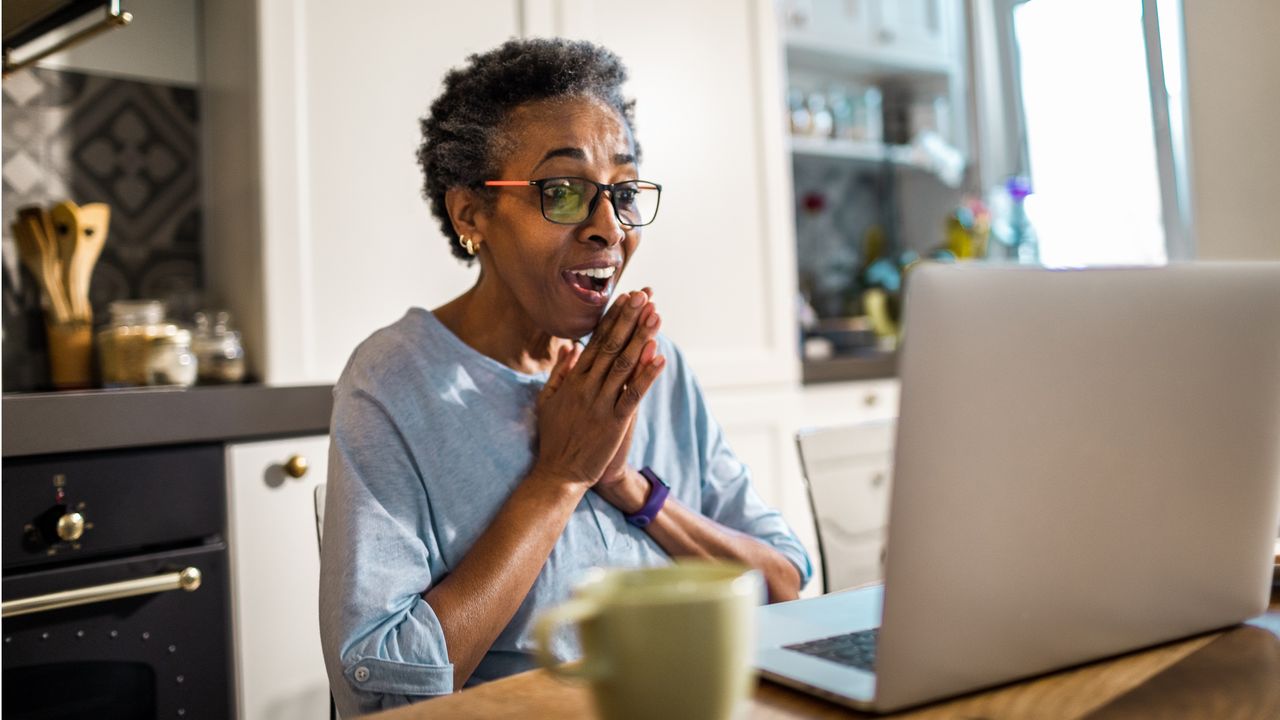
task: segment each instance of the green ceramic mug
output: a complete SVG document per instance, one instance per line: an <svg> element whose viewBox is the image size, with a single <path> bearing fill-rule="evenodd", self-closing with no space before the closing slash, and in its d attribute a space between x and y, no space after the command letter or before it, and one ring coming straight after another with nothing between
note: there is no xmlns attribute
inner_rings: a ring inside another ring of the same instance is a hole
<svg viewBox="0 0 1280 720"><path fill-rule="evenodd" d="M760 573L737 564L685 561L661 568L599 570L576 587L573 599L541 614L534 629L539 662L555 675L587 679L600 714L606 720L714 720L731 718L745 703L754 685L755 607L763 598ZM561 624L577 625L583 651L582 662L562 665L548 652L553 634Z"/></svg>

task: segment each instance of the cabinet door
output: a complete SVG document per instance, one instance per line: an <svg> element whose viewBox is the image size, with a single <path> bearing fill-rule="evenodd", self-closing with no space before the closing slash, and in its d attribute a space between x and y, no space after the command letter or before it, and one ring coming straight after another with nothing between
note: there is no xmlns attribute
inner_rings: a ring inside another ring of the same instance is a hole
<svg viewBox="0 0 1280 720"><path fill-rule="evenodd" d="M915 65L947 67L950 63L950 48L949 35L952 19L947 7L954 0L881 0L877 5L876 38L885 55Z"/></svg>
<svg viewBox="0 0 1280 720"><path fill-rule="evenodd" d="M490 49L519 33L516 4L508 0L483 0L448 4L407 0L354 3L337 0L224 0L202 3L208 99L205 124L208 141L204 159L209 186L208 241L209 290L214 299L227 304L244 330L245 348L255 375L271 384L334 382L357 344L375 330L394 321L411 306L437 307L472 285L478 271L455 260L421 192L423 181L415 154L420 141L419 121L440 91L444 74L471 54Z"/></svg>
<svg viewBox="0 0 1280 720"><path fill-rule="evenodd" d="M780 4L787 41L801 46L821 46L837 49L866 51L874 47L876 40L873 13L877 0L783 0Z"/></svg>
<svg viewBox="0 0 1280 720"><path fill-rule="evenodd" d="M328 437L319 436L232 445L227 448L229 519L229 545L231 550L235 655L241 719L300 720L327 717L329 700L328 683L321 651L318 614L319 559L313 490L326 477ZM297 478L291 476L290 459L297 457L307 462L306 472Z"/></svg>

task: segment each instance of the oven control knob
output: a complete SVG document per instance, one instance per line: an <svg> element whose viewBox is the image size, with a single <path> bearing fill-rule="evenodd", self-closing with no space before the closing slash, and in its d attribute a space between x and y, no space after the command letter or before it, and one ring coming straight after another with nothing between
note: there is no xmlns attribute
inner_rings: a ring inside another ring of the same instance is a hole
<svg viewBox="0 0 1280 720"><path fill-rule="evenodd" d="M59 538L64 541L69 542L73 542L79 540L83 535L85 528L85 519L81 513L72 511L62 515L58 520L56 526L56 531Z"/></svg>

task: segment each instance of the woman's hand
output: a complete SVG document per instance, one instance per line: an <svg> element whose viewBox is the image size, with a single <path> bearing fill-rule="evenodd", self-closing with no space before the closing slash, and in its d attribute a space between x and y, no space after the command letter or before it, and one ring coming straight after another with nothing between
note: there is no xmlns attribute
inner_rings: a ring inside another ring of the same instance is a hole
<svg viewBox="0 0 1280 720"><path fill-rule="evenodd" d="M585 350L562 349L537 403L539 446L535 473L569 480L591 487L616 465L624 467L631 425L640 401L665 364L657 354L655 336L661 321L644 291L620 296L601 321Z"/></svg>
<svg viewBox="0 0 1280 720"><path fill-rule="evenodd" d="M630 448L635 425L635 416L633 415L617 451L602 475L598 483L594 488L598 491L607 491L612 487L620 485L627 479L627 458ZM656 340L649 340L641 351L640 362L640 367L652 365L660 372L665 363L665 358L657 354L657 345ZM655 333L661 326L661 319L655 311L653 316L658 318L658 323L654 328Z"/></svg>

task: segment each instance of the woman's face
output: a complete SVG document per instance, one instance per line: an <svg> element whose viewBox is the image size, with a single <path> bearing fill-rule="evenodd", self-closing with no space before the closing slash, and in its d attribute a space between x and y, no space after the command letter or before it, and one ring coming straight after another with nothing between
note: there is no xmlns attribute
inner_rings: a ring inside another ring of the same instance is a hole
<svg viewBox="0 0 1280 720"><path fill-rule="evenodd" d="M527 314L537 329L557 337L578 338L593 331L627 264L639 245L641 231L621 225L605 192L590 215L578 225L555 224L542 215L540 191L536 186L495 188L496 199L490 211L477 214L483 272L487 280L500 282ZM609 106L593 98L530 103L514 110L505 129L513 142L498 180L533 180L572 175L607 184L638 178L634 145L622 117Z"/></svg>

